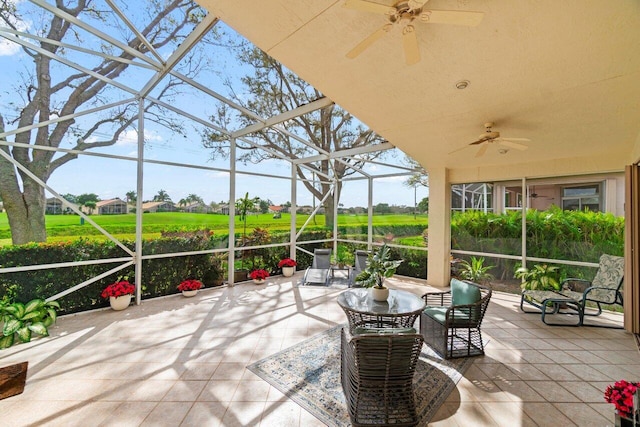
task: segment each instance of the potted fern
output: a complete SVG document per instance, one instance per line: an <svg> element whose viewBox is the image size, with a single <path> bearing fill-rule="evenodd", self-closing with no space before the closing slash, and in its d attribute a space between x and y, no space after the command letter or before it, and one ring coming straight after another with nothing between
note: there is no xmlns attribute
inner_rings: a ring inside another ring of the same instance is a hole
<svg viewBox="0 0 640 427"><path fill-rule="evenodd" d="M372 298L376 301L386 301L389 295L389 289L384 286L384 280L392 276L403 260L390 260L390 248L385 244L372 254L369 255L365 269L355 278L355 285L372 289Z"/></svg>

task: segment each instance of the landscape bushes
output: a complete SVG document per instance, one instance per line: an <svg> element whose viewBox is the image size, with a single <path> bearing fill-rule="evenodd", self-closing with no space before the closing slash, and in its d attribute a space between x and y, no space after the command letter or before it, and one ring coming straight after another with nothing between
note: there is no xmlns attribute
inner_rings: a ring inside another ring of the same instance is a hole
<svg viewBox="0 0 640 427"><path fill-rule="evenodd" d="M624 256L624 218L605 213L586 211L564 211L556 206L545 211L529 210L526 216L527 257L533 257L598 263L601 254ZM451 222L451 236L452 249L502 254L521 255L521 212L513 211L502 214L485 213L477 211L468 211L463 213L454 213ZM513 278L515 270L519 267L519 261L502 259L495 266L491 273L498 278ZM594 269L561 265L562 277L591 277Z"/></svg>
<svg viewBox="0 0 640 427"><path fill-rule="evenodd" d="M623 256L624 236L624 219L609 214L589 212L563 211L557 208L546 211L531 210L527 214L527 256L565 260L577 260L597 263L601 253ZM451 223L452 248L471 251L519 255L521 250L521 225L519 212L511 212L501 215L470 211L454 214ZM82 265L1 274L0 279L0 299L23 301L50 297L118 266L123 262ZM212 254L192 255L143 260L142 299L177 293L177 285L183 280L190 278L201 279L207 288L227 274L226 262L221 262L220 257ZM123 249L110 241L80 239L76 241L0 247L0 264L3 268L130 257ZM227 247L228 236L221 233L202 232L195 227L164 230L167 237L143 241L143 254L148 255L208 250ZM99 295L104 287L122 277L134 280L134 267L130 266L59 299L62 314L109 306ZM392 259L404 259L396 274L418 278L427 278L427 251L391 247ZM256 249L246 254L252 261L247 267L265 268L272 274L279 274L278 261L289 256L289 246ZM376 235L397 238L401 236L422 236L424 225L401 225L395 226L375 226ZM297 244L312 253L315 248L333 247L325 242L304 243L333 237L325 228L306 232L299 236ZM511 279L520 262L506 259L487 259L487 264L495 265L491 272L497 279ZM592 277L593 269L568 266L561 266L563 277ZM354 227L339 227L341 237L366 239L366 226ZM260 243L287 243L289 239L289 232L269 232L267 242L262 232ZM299 250L296 255L299 271L311 265L313 256ZM350 254L359 249L367 249L365 244L339 242ZM135 246L132 241L125 241L124 245L133 251ZM243 250L237 250L235 258L240 260Z"/></svg>

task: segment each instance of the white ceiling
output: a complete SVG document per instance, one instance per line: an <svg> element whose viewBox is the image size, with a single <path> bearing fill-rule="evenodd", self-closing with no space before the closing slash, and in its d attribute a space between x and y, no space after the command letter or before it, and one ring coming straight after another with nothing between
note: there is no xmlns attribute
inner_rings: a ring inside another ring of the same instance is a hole
<svg viewBox="0 0 640 427"><path fill-rule="evenodd" d="M255 44L288 67L430 170L447 166L453 181L467 181L617 171L640 158L640 2L635 0L430 0L424 8L448 10L470 10L484 12L484 18L477 27L415 23L422 60L417 65L405 65L400 28L396 28L355 59L347 59L344 54L386 22L384 16L343 8L344 0L198 0L202 5ZM521 152L513 149L502 155L494 143L480 159L475 157L478 146L447 154L477 139L486 121L493 121L503 137L530 138L529 149ZM469 79L470 84L466 90L456 89L455 82ZM390 6L394 0L375 0Z"/></svg>

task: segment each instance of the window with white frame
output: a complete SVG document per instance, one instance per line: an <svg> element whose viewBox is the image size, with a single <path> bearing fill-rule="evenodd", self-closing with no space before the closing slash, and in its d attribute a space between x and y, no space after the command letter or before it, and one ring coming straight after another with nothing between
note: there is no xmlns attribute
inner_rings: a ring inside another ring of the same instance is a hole
<svg viewBox="0 0 640 427"><path fill-rule="evenodd" d="M594 183L577 186L567 186L562 188L562 210L589 210L595 212L599 212L603 210L602 183Z"/></svg>

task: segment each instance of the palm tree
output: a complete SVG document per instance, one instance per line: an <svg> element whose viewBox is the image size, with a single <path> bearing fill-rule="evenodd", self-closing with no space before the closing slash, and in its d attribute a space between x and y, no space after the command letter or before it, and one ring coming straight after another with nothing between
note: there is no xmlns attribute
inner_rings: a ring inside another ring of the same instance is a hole
<svg viewBox="0 0 640 427"><path fill-rule="evenodd" d="M134 204L137 202L137 193L134 191L128 191L125 196L126 196L127 203L131 203Z"/></svg>
<svg viewBox="0 0 640 427"><path fill-rule="evenodd" d="M170 202L171 198L165 190L161 189L162 190L159 190L157 194L154 196L153 201L158 202Z"/></svg>

